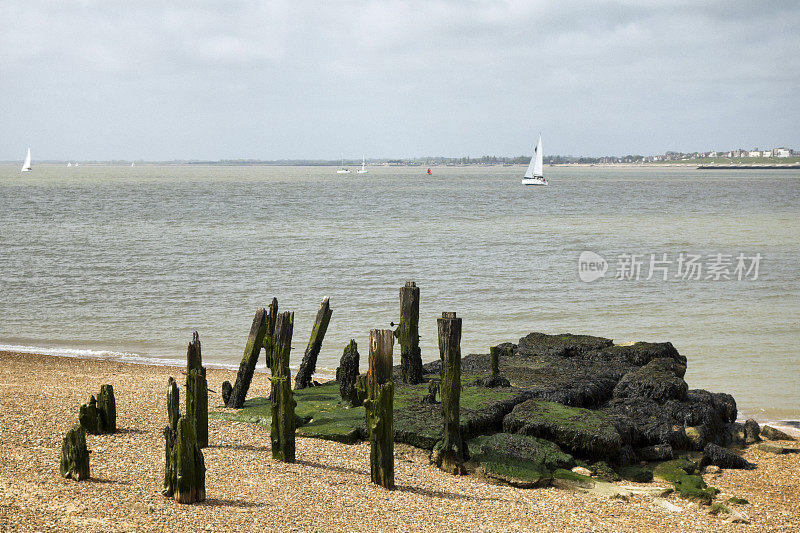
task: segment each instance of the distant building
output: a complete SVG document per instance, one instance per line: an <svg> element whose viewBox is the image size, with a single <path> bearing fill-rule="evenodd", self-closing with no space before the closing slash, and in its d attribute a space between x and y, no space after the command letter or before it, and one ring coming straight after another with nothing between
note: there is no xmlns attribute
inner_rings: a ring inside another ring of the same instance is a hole
<svg viewBox="0 0 800 533"><path fill-rule="evenodd" d="M790 157L792 152L790 149L781 147L780 148L776 148L772 150L773 154L773 157Z"/></svg>

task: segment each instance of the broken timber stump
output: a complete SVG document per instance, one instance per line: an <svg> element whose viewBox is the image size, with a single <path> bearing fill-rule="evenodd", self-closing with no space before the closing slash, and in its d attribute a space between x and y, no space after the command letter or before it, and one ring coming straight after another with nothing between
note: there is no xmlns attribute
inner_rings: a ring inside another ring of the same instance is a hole
<svg viewBox="0 0 800 533"><path fill-rule="evenodd" d="M87 433L94 434L102 434L102 424L99 412L97 408L97 401L94 395L91 395L87 403L80 406L79 411L79 422L81 426Z"/></svg>
<svg viewBox="0 0 800 533"><path fill-rule="evenodd" d="M303 389L311 385L312 376L315 370L317 359L321 349L322 344L332 313L329 303L329 298L325 297L319 307L309 341L300 366L295 378L295 390Z"/></svg>
<svg viewBox="0 0 800 533"><path fill-rule="evenodd" d="M100 392L97 397L97 406L101 419L102 428L105 433L116 433L116 409L115 398L113 388L110 384L105 384L101 386Z"/></svg>
<svg viewBox="0 0 800 533"><path fill-rule="evenodd" d="M263 345L263 341L266 330L266 310L259 307L255 314L242 359L238 370L237 377L226 402L226 407L233 408L242 408L255 370L260 351ZM228 389L223 383L223 390Z"/></svg>
<svg viewBox="0 0 800 533"><path fill-rule="evenodd" d="M188 416L180 417L179 408L179 391L175 381L171 376L168 381L167 394L167 408L169 420L169 425L164 429L165 441L165 473L162 494L168 497L172 497L180 503L191 503L205 500L205 470L203 453L197 443L196 426L195 419Z"/></svg>
<svg viewBox="0 0 800 533"><path fill-rule="evenodd" d="M79 481L90 478L89 459L89 453L86 443L85 432L82 426L77 425L67 432L62 442L59 471L61 476Z"/></svg>
<svg viewBox="0 0 800 533"><path fill-rule="evenodd" d="M295 463L295 417L294 410L296 403L293 398L289 365L294 312L283 312L276 317L273 356L274 367L271 382L270 402L272 415L271 434L272 455L274 459L289 463Z"/></svg>
<svg viewBox="0 0 800 533"><path fill-rule="evenodd" d="M366 422L370 441L370 465L371 481L388 489L395 488L394 471L394 451L393 408L394 386L392 379L392 358L394 335L393 330L370 330L369 369L366 380L368 398L364 401Z"/></svg>
<svg viewBox="0 0 800 533"><path fill-rule="evenodd" d="M441 362L441 380L440 391L443 420L443 439L436 444L432 453L432 460L440 469L453 474L465 474L463 463L467 458L466 450L460 434L461 357L460 346L462 323L461 319L456 317L456 312L446 312L437 320L438 330L438 338Z"/></svg>
<svg viewBox="0 0 800 533"><path fill-rule="evenodd" d="M420 290L413 281L407 281L404 287L400 288L401 315L395 335L398 339L401 349L401 376L404 383L414 384L423 383L423 372L420 347L419 346L419 304Z"/></svg>
<svg viewBox="0 0 800 533"><path fill-rule="evenodd" d="M345 402L354 407L360 406L363 400L359 401L356 384L359 374L359 357L356 341L352 338L349 345L345 347L339 366L336 371L336 379L339 383L340 395Z"/></svg>
<svg viewBox="0 0 800 533"><path fill-rule="evenodd" d="M271 370L269 371L274 372L274 367L273 358L275 327L278 311L278 303L277 298L273 297L273 299L269 306L268 313L266 319L266 329L263 340L263 346L265 350L265 358L266 366Z"/></svg>
<svg viewBox="0 0 800 533"><path fill-rule="evenodd" d="M196 436L198 445L203 448L208 446L208 393L206 375L206 370L202 365L201 347L198 332L194 331L193 339L189 344L187 350L186 395L186 416L195 420L196 428Z"/></svg>
<svg viewBox="0 0 800 533"><path fill-rule="evenodd" d="M490 376L477 379L475 385L489 388L498 387L510 387L510 382L504 377L499 375L499 359L500 349L498 346L490 347Z"/></svg>

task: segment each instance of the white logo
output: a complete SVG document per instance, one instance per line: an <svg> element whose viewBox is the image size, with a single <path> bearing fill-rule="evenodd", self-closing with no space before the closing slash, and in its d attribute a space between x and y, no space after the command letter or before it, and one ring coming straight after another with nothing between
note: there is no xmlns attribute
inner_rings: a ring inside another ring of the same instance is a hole
<svg viewBox="0 0 800 533"><path fill-rule="evenodd" d="M600 255L591 251L583 251L580 255L578 261L578 271L580 279L584 282L591 282L603 277L608 269L608 262Z"/></svg>

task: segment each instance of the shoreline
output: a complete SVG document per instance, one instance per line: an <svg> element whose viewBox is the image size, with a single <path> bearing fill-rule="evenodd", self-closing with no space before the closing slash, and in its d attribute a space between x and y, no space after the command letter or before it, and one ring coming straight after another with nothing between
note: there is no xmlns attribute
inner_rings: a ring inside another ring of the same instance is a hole
<svg viewBox="0 0 800 533"><path fill-rule="evenodd" d="M41 350L34 347L13 347L23 349L8 349L10 345L0 345L0 357L7 355L29 355L45 357L53 357L92 361L171 368L183 368L186 362L181 359L152 357L142 356L138 354L100 350L62 349L56 348ZM791 435L800 438L800 415L793 421L795 417L765 416L761 414L763 407L761 412L754 410L739 410L738 422L743 422L752 417L760 424L769 424ZM240 364L232 364L208 362L204 361L204 366L209 369L234 372L234 378ZM323 368L315 373L314 378L320 381L327 381L334 380L336 369ZM259 361L255 371L256 375L267 376L267 369L263 361ZM298 364L290 364L292 375L298 370Z"/></svg>
<svg viewBox="0 0 800 533"><path fill-rule="evenodd" d="M0 352L2 409L0 417L0 530L36 531L61 529L93 531L124 530L258 530L282 528L308 530L453 530L471 528L496 531L526 530L665 531L700 531L787 530L800 527L800 478L785 473L800 469L800 455L770 455L750 446L743 455L759 465L756 470L727 470L703 476L709 484L722 490L721 497L737 496L752 502L741 509L750 517L751 525L732 524L709 514L709 508L670 494L664 499L681 510L669 510L649 497L634 494L627 502L553 488L523 489L492 484L472 476L451 476L430 465L424 452L401 444L395 445L397 491L385 491L369 481L369 443L347 444L297 437L298 463L284 464L271 459L268 427L209 419L210 447L205 449L207 501L185 506L160 495L164 457L163 426L167 423L163 389L169 374L182 381L178 367ZM87 436L92 480L83 482L64 480L58 474L58 456L62 437L77 421L78 407L104 383L113 384L117 401L118 434ZM269 385L266 374L255 374L251 387L252 396L263 396ZM235 371L208 369L210 386L235 376ZM209 410L222 410L218 393L209 396Z"/></svg>

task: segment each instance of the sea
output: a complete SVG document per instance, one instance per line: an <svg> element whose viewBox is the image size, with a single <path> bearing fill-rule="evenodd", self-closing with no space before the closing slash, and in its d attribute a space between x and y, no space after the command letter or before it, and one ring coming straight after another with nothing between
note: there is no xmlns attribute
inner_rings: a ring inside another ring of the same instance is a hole
<svg viewBox="0 0 800 533"><path fill-rule="evenodd" d="M0 350L181 365L194 330L199 332L204 360L208 366L238 367L255 311L277 297L280 311L295 311L292 362L295 369L301 360L320 301L329 296L333 313L318 362L318 376L332 376L348 340L356 339L365 365L370 329L390 328L399 318L399 288L412 279L420 288L420 334L423 361L438 359L436 318L451 310L463 319L462 354L487 353L490 345L516 341L530 332L589 334L612 338L615 342L670 341L688 360L688 386L734 394L742 418L752 416L762 421L800 420L800 170L697 170L691 167L587 166L545 167L550 186L521 186L522 166L431 167L371 166L367 174L336 175L335 167L176 165L44 165L22 174L18 165L0 165Z"/></svg>

